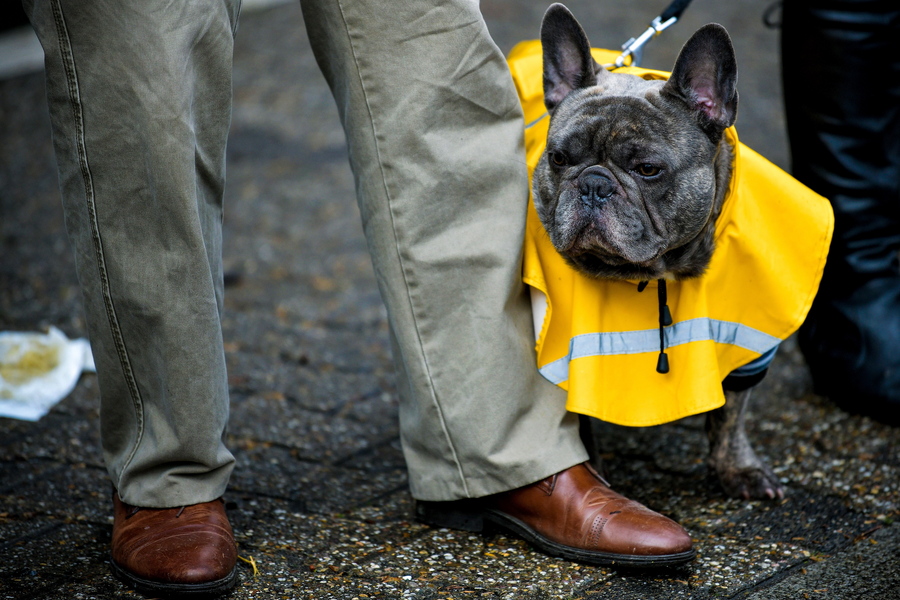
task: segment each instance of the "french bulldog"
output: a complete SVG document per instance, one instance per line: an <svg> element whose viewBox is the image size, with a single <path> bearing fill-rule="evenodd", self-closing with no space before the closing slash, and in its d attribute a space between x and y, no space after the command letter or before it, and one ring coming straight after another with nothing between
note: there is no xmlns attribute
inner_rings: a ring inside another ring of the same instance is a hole
<svg viewBox="0 0 900 600"><path fill-rule="evenodd" d="M546 149L535 170L532 183L535 209L554 247L572 267L591 277L644 281L658 279L674 281L703 276L715 250L714 231L731 175L733 152L722 133L735 122L738 98L736 60L730 37L724 28L713 23L698 30L681 50L668 81L652 80L608 71L593 60L585 31L565 6L556 3L547 10L542 26L544 100L551 119ZM751 389L738 392L725 391L726 405L707 414L706 427L710 444L709 462L727 494L735 497L771 499L784 497L780 482L753 450L745 430L745 415Z"/></svg>

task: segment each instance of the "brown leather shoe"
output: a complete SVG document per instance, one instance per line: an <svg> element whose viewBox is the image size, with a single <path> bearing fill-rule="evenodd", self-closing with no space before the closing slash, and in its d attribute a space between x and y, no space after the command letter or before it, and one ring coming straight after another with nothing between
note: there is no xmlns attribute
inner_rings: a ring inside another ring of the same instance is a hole
<svg viewBox="0 0 900 600"><path fill-rule="evenodd" d="M436 526L481 532L488 523L518 535L540 550L550 555L597 565L642 567L647 568L677 566L691 561L695 554L690 536L682 527L673 521L611 490L603 478L586 463L570 468L537 483L482 499L447 502L418 502L416 506L417 519Z"/></svg>
<svg viewBox="0 0 900 600"><path fill-rule="evenodd" d="M121 501L118 494L113 492L114 520L112 537L111 564L113 573L125 583L144 593L169 597L208 597L222 594L233 588L237 581L236 563L237 553L232 530L221 499L180 508L152 509L133 507Z"/></svg>

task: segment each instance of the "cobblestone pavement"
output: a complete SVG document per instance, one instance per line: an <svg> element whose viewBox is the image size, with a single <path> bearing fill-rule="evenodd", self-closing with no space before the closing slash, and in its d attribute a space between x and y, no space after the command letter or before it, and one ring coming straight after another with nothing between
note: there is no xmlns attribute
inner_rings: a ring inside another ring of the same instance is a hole
<svg viewBox="0 0 900 600"><path fill-rule="evenodd" d="M237 41L234 120L229 152L225 255L228 284L224 325L232 398L232 416L228 440L239 461L227 498L243 561L235 599L478 598L580 598L639 599L708 598L795 599L900 598L900 529L894 524L900 505L900 433L868 419L846 415L812 394L807 372L793 342L780 353L752 408L750 433L788 489L784 501L763 502L726 499L705 468L702 417L653 428L630 429L598 424L595 431L615 488L680 521L695 538L699 557L687 568L655 574L625 573L545 557L515 538L428 528L413 521L398 433L397 400L385 317L361 229L342 133L330 95L308 49L298 5L283 4L244 13ZM37 424L0 418L0 599L137 598L108 574L107 555L111 529L110 485L100 459L96 378L84 375L75 391ZM59 199L41 73L0 81L0 330L36 330L53 324L74 337L86 333ZM783 167L787 162L778 76L778 32L762 25L767 2L748 0L696 0L679 23L650 45L643 65L668 70L680 45L696 27L711 20L724 24L733 34L741 70L739 130L743 140ZM615 47L642 30L663 7L663 0L569 2L597 46ZM500 48L537 36L544 3L488 0L481 4Z"/></svg>

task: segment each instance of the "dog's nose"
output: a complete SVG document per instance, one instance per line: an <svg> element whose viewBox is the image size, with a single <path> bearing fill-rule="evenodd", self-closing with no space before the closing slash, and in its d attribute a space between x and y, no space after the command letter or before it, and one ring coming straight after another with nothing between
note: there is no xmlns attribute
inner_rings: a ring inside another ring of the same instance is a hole
<svg viewBox="0 0 900 600"><path fill-rule="evenodd" d="M605 175L595 172L588 172L583 174L579 179L579 189L583 203L588 206L596 206L605 203L614 192L617 187L612 180Z"/></svg>

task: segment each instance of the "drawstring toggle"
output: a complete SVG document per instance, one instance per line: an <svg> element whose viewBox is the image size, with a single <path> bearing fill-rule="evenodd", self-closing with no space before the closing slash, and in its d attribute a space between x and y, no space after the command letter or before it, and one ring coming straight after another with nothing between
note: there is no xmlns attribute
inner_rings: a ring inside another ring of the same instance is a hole
<svg viewBox="0 0 900 600"><path fill-rule="evenodd" d="M658 299L659 321L660 352L656 369L658 373L665 374L669 372L669 364L668 357L665 351L665 333L664 328L673 324L673 319L669 308L667 304L667 295L666 280L662 278L658 280ZM642 292L648 284L648 281L641 281L638 285L638 292Z"/></svg>

